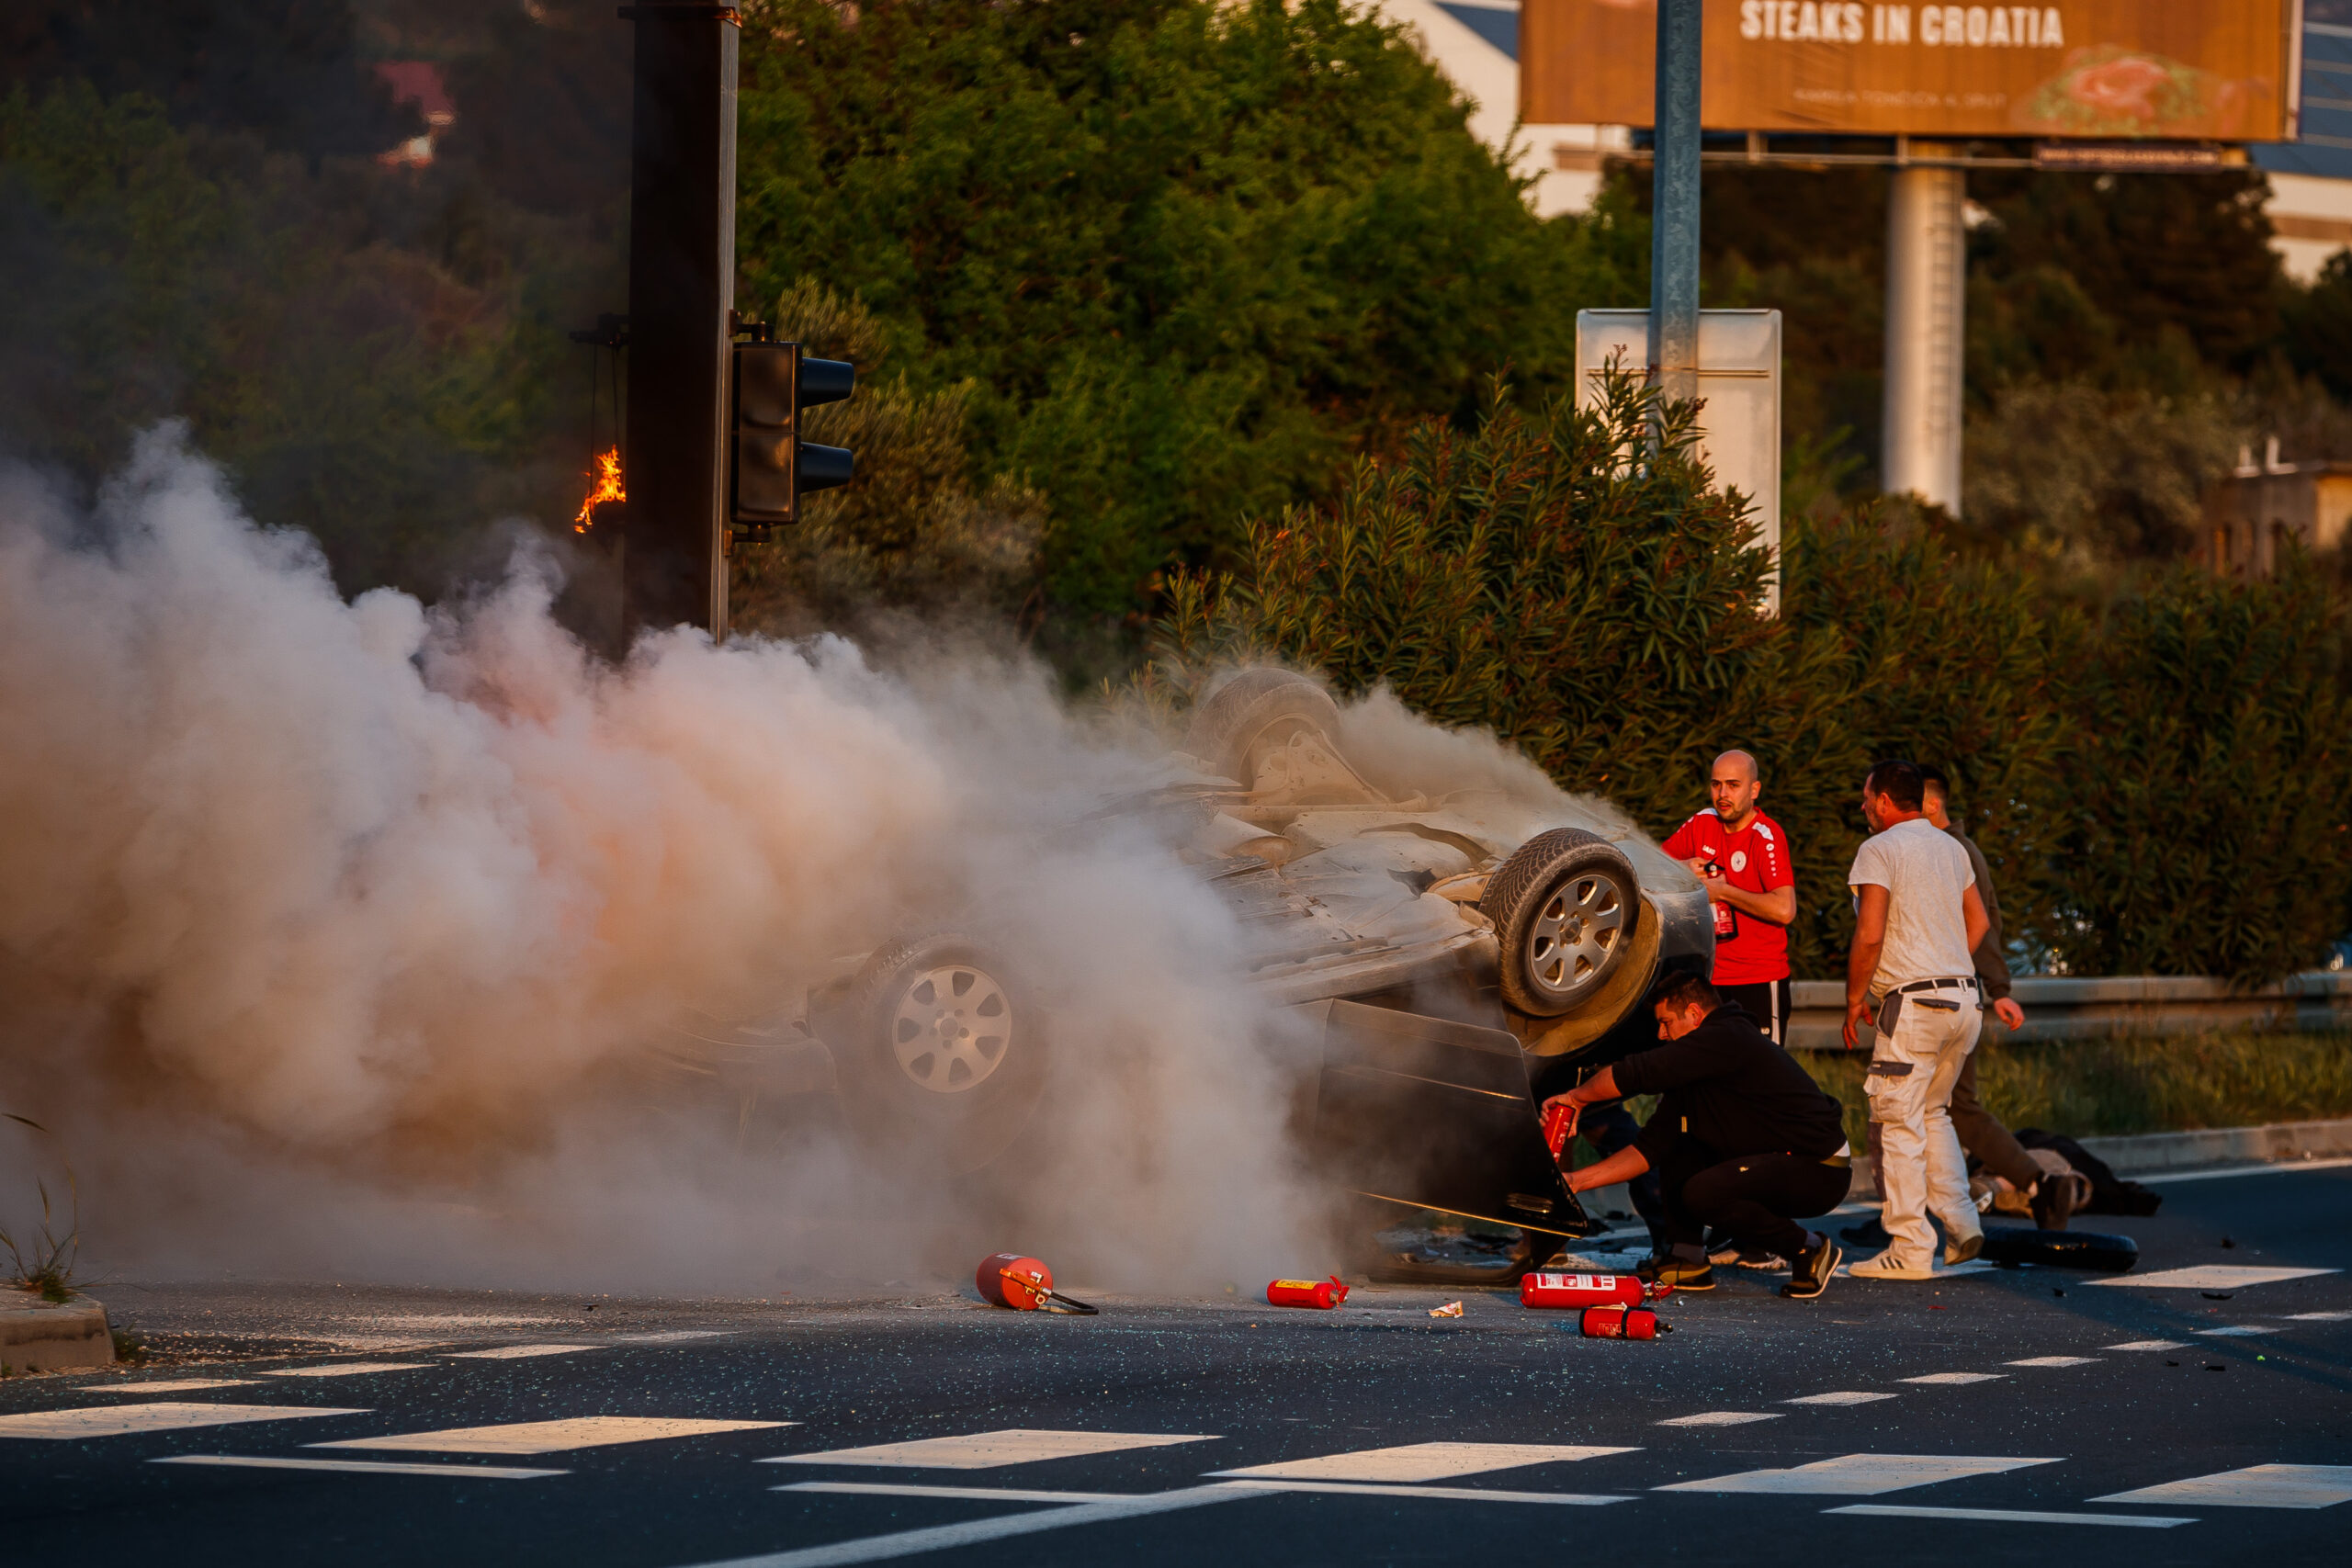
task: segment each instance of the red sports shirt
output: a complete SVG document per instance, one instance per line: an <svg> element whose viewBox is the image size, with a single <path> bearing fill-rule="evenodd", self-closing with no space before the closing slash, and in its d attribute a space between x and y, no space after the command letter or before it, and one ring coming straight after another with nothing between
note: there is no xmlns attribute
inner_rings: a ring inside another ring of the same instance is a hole
<svg viewBox="0 0 2352 1568"><path fill-rule="evenodd" d="M1663 845L1664 852L1677 860L1713 859L1734 887L1758 894L1794 884L1784 832L1779 824L1758 811L1743 832L1731 833L1711 807L1690 817ZM1789 976L1786 929L1717 902L1713 907L1717 941L1712 982L1720 985L1739 985L1777 980Z"/></svg>

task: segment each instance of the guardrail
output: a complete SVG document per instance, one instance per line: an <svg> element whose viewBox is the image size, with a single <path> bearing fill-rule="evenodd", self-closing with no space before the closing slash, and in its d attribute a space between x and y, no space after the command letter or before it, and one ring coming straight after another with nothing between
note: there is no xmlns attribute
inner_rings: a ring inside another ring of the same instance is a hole
<svg viewBox="0 0 2352 1568"><path fill-rule="evenodd" d="M2223 982L2203 976L2019 977L2012 993L2027 1016L2024 1029L2010 1032L1986 1013L1987 1039L2014 1039L2023 1042L2077 1040L2127 1034L2161 1034L2225 1028L2263 1027L2312 1031L2352 1029L2352 971L2302 973L2254 990L2233 990ZM1791 1049L1834 1050L1841 1047L1844 988L1842 981L1793 982L1788 1041ZM1865 1029L1860 1044L1869 1045L1872 1033Z"/></svg>

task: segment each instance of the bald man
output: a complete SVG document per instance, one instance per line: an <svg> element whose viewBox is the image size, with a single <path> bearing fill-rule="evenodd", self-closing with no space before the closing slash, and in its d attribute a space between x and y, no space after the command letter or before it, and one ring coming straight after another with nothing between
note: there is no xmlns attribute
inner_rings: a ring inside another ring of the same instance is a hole
<svg viewBox="0 0 2352 1568"><path fill-rule="evenodd" d="M1738 1005L1768 1037L1784 1046L1790 992L1787 931L1796 913L1792 870L1784 830L1758 808L1762 784L1757 760L1746 750L1732 750L1715 758L1708 784L1713 806L1690 817L1663 845L1666 853L1686 863L1706 889L1713 909L1716 942L1711 983L1724 1002Z"/></svg>

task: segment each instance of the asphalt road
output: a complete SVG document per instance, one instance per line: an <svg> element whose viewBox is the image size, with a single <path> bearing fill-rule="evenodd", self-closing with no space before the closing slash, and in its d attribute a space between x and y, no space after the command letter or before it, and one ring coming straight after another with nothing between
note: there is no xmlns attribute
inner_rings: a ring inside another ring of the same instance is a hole
<svg viewBox="0 0 2352 1568"><path fill-rule="evenodd" d="M1096 1319L1012 1314L944 1291L888 1300L659 1303L333 1286L113 1285L106 1298L164 1352L153 1368L0 1382L0 1537L12 1562L435 1565L967 1562L1375 1563L1679 1559L1776 1564L1879 1552L1909 1563L2056 1561L2131 1564L2341 1562L2352 1496L2352 1168L2169 1182L2158 1218L2092 1222L2138 1236L2143 1263L2126 1277L1992 1269L1920 1284L1838 1282L1818 1303L1785 1303L1755 1273L1669 1304L1674 1335L1651 1344L1580 1339L1569 1315L1523 1312L1512 1296L1470 1292L1458 1320L1427 1315L1456 1292L1363 1289L1337 1312L1283 1311L1241 1300L1106 1299ZM2328 1271L2185 1288L2128 1282L2182 1268Z"/></svg>

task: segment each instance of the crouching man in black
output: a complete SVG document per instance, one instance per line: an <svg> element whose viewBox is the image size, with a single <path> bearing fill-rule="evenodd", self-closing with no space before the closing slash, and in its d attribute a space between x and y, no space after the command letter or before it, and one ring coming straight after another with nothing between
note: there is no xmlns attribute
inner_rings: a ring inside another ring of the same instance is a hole
<svg viewBox="0 0 2352 1568"><path fill-rule="evenodd" d="M1566 1103L1573 1116L1587 1105L1655 1092L1663 1098L1634 1145L1567 1176L1572 1191L1606 1187L1655 1168L1663 1185L1669 1247L1644 1267L1644 1275L1690 1292L1713 1287L1703 1239L1710 1224L1728 1231L1743 1249L1753 1247L1795 1260L1783 1296L1804 1300L1822 1294L1842 1255L1826 1235L1801 1227L1794 1221L1826 1214L1847 1197L1851 1156L1841 1130L1841 1109L1783 1049L1703 979L1683 975L1666 982L1652 1002L1663 1044L1635 1053L1545 1104Z"/></svg>

